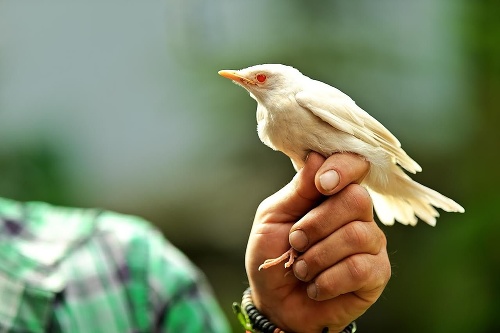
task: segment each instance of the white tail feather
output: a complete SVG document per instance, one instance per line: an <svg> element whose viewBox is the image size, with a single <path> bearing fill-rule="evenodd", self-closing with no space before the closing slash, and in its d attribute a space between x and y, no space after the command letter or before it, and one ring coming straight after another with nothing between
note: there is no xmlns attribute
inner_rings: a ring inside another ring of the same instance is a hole
<svg viewBox="0 0 500 333"><path fill-rule="evenodd" d="M374 187L372 182L367 182L364 184L367 188L372 198L375 211L381 222L387 225L393 225L396 220L404 225L417 225L417 217L431 226L435 226L439 213L434 207L440 208L448 212L464 212L464 208L451 199L444 196L438 192L416 182L409 177L398 167L394 164L385 184Z"/></svg>

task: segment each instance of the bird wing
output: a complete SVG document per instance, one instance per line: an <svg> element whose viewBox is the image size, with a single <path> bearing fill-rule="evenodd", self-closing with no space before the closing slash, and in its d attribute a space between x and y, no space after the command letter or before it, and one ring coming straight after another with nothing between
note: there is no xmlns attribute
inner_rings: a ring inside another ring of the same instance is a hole
<svg viewBox="0 0 500 333"><path fill-rule="evenodd" d="M348 96L339 90L319 81L312 80L312 85L307 89L299 92L294 96L299 105L307 109L321 119L339 130L352 135L365 142L377 147L381 147L391 154L401 166L410 172L415 173L422 170L420 166L404 152L398 139L378 121L361 108Z"/></svg>

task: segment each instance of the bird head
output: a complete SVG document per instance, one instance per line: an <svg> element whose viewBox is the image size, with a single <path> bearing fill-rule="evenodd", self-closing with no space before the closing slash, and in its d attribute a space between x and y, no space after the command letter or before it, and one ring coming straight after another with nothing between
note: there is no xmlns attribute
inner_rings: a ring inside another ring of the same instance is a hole
<svg viewBox="0 0 500 333"><path fill-rule="evenodd" d="M261 64L238 70L222 70L217 73L222 76L229 79L246 89L252 97L259 101L265 100L266 98L277 94L282 95L293 91L294 84L298 83L297 77L303 76L298 70L292 67L280 64Z"/></svg>

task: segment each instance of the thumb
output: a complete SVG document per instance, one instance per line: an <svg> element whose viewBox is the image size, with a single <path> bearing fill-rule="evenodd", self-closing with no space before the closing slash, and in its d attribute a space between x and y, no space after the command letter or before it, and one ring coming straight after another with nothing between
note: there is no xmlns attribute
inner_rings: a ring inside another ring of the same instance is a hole
<svg viewBox="0 0 500 333"><path fill-rule="evenodd" d="M321 155L315 152L310 152L304 166L294 177L290 183L289 183L279 191L269 198L271 206L269 208L276 212L287 215L291 219L297 219L303 216L310 210L316 206L323 196L318 190L315 184L315 175L326 159Z"/></svg>

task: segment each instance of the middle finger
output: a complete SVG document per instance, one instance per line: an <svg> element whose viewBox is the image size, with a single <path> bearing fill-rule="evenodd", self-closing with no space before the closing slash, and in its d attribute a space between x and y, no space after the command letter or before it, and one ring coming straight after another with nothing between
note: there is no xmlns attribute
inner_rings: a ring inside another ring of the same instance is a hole
<svg viewBox="0 0 500 333"><path fill-rule="evenodd" d="M306 282L312 280L319 274L330 267L353 255L362 253L376 255L384 248L386 242L384 234L378 227L374 221L370 222L355 221L345 225L321 241L314 245L298 258L293 267L295 276L299 279Z"/></svg>

